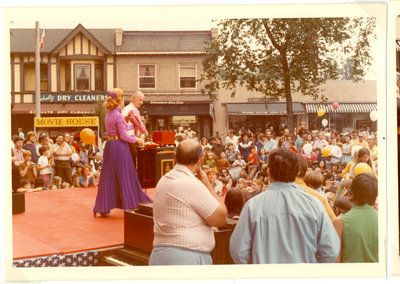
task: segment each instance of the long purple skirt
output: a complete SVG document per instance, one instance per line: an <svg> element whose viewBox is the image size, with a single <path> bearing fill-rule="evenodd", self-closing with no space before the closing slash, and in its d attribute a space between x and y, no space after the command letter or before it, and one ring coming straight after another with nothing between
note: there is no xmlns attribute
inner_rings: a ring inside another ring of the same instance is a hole
<svg viewBox="0 0 400 284"><path fill-rule="evenodd" d="M138 203L145 202L152 202L151 198L145 193L143 191L136 172L133 162L128 143L118 140L110 140L106 142L103 157L103 162L98 187L98 192L93 212L106 212L114 208L129 209L136 208Z"/></svg>

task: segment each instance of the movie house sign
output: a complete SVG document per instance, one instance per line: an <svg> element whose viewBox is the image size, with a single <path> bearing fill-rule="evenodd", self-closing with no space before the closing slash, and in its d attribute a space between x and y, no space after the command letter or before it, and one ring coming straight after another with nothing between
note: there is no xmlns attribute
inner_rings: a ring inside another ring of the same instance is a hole
<svg viewBox="0 0 400 284"><path fill-rule="evenodd" d="M106 100L106 94L41 94L40 99L41 103L74 103L72 102L81 103L85 103L96 102L100 100Z"/></svg>

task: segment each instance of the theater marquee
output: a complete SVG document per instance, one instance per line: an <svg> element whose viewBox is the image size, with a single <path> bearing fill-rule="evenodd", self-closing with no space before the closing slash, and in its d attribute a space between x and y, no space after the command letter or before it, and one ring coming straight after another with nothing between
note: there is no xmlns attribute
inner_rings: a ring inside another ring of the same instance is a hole
<svg viewBox="0 0 400 284"><path fill-rule="evenodd" d="M95 127L99 126L99 119L96 115L91 117L52 117L34 118L34 127L88 127Z"/></svg>

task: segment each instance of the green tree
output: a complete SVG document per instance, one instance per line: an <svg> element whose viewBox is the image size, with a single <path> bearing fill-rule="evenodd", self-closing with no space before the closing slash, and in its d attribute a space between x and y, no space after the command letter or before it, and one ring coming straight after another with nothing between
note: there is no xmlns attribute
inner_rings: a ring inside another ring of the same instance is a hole
<svg viewBox="0 0 400 284"><path fill-rule="evenodd" d="M219 32L217 37L210 42L205 50L208 55L203 61L203 67L204 71L200 79L205 85L201 92L208 93L213 100L221 87L232 91L231 96L235 95L237 86L244 86L250 91L262 92L266 97L267 101L282 98L286 98L288 127L293 131L292 92L298 92L305 96L310 96L316 100L326 101L326 97L320 96L321 86L328 79L340 79L340 65L344 58L348 58L352 61L351 79L356 80L363 78L367 66L371 64L372 58L370 52L371 41L375 36L375 18L298 18L228 19L218 21Z"/></svg>

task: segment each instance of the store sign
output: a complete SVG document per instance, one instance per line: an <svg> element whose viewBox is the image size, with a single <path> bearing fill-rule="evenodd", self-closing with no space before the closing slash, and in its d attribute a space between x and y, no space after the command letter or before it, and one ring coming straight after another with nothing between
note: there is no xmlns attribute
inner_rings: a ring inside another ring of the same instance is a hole
<svg viewBox="0 0 400 284"><path fill-rule="evenodd" d="M90 114L94 114L94 111L78 110L41 110L40 113L43 114L82 114L86 115ZM29 114L34 114L37 112L35 111L29 111Z"/></svg>
<svg viewBox="0 0 400 284"><path fill-rule="evenodd" d="M99 124L99 119L96 115L92 117L52 117L34 118L34 127L87 127L98 126Z"/></svg>
<svg viewBox="0 0 400 284"><path fill-rule="evenodd" d="M184 102L182 101L150 101L150 104L175 104L173 105L178 104L184 104Z"/></svg>
<svg viewBox="0 0 400 284"><path fill-rule="evenodd" d="M106 94L41 94L40 97L40 101L44 103L58 103L77 102L96 102L100 100L106 100ZM35 98L35 96L32 97Z"/></svg>

